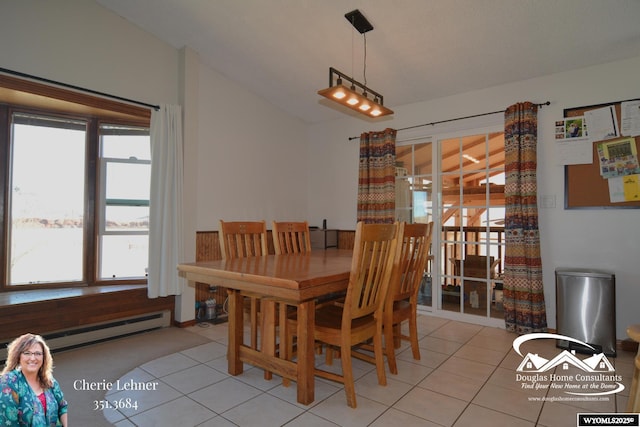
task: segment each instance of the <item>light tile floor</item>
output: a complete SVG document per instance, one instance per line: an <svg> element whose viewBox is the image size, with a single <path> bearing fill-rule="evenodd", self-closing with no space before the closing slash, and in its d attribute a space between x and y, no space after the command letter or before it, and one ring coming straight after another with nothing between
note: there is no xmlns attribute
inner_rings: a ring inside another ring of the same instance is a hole
<svg viewBox="0 0 640 427"><path fill-rule="evenodd" d="M120 379L121 384L158 384L155 390L125 390L109 392L106 398L122 407L118 410L104 410L105 417L116 426L305 426L475 426L576 426L576 414L583 412L624 412L633 368L633 353L620 351L617 358L607 358L615 366L615 373L622 376L625 390L605 397L600 401L570 400L565 392L551 387L550 380L540 382L545 388L534 390L523 389L515 371L523 360L512 348L513 341L517 336L504 330L422 315L419 320L421 360L414 360L407 342L398 351L398 375L387 374L387 386L378 386L374 366L358 360L353 361L356 379L357 409L348 408L342 385L316 378L315 401L309 406L297 404L295 382L289 387L284 387L279 376L265 382L262 369L246 366L243 375L228 376L226 359L227 325L198 325L189 329L208 338L211 342L143 364ZM527 341L527 352L551 359L560 353L553 339ZM340 370L339 360L330 369ZM318 356L317 364L323 364L323 356Z"/></svg>

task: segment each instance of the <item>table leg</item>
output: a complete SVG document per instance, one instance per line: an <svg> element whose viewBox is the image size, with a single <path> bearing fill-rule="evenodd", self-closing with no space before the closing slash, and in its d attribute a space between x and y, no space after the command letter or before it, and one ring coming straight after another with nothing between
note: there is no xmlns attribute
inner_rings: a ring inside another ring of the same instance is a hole
<svg viewBox="0 0 640 427"><path fill-rule="evenodd" d="M278 310L279 316L279 333L278 356L282 359L286 360L290 360L289 347L290 334L287 328L288 328L287 321L288 323L288 307L286 303L280 301ZM283 376L282 381L284 387L289 387L290 383L290 379Z"/></svg>
<svg viewBox="0 0 640 427"><path fill-rule="evenodd" d="M315 363L314 344L315 310L315 301L311 300L298 305L297 311L297 401L303 404L309 404L313 402L314 398Z"/></svg>
<svg viewBox="0 0 640 427"><path fill-rule="evenodd" d="M228 311L228 329L229 333L228 352L227 356L228 360L228 371L230 375L240 375L243 371L243 364L240 359L240 347L243 342L243 298L239 290L228 290Z"/></svg>

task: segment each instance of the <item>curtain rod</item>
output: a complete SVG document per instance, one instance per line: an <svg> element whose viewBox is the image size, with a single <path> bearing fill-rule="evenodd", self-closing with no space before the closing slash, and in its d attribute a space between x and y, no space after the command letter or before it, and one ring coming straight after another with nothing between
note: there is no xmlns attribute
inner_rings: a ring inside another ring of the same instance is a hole
<svg viewBox="0 0 640 427"><path fill-rule="evenodd" d="M11 70L0 67L0 72L13 75L20 77L27 78L50 84L58 85L67 88L86 92L91 94L126 102L153 109L159 110L159 106L146 103L134 100L89 89L40 77L31 75L24 73Z"/></svg>
<svg viewBox="0 0 640 427"><path fill-rule="evenodd" d="M501 113L505 113L506 109L504 110L496 111L492 112L484 113L462 117L451 119L416 125L403 128L397 129L399 131L411 129L420 127L445 123L455 121L478 117ZM536 105L541 108L541 107L550 105L550 101ZM360 135L355 137L349 137L348 140L350 141L354 139L360 139Z"/></svg>

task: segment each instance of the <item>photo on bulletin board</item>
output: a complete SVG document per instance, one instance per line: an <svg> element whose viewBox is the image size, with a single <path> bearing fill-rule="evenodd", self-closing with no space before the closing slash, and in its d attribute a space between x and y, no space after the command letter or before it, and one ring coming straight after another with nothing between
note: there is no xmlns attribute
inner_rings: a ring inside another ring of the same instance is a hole
<svg viewBox="0 0 640 427"><path fill-rule="evenodd" d="M578 117L574 119L569 119L565 120L565 138L569 139L572 138L581 138L585 135L584 122L584 117Z"/></svg>
<svg viewBox="0 0 640 427"><path fill-rule="evenodd" d="M565 164L565 209L640 209L640 166L638 160L638 153L640 146L640 136L634 131L629 131L623 125L623 130L615 129L617 133L604 135L605 139L592 141L593 162L586 164ZM626 125L627 115L622 115L622 106L634 105L639 99L564 109L564 138L576 138L580 131L584 137L589 121L585 122L585 116L589 116L590 112L598 111L605 107L611 107L612 115L614 111L618 122Z"/></svg>

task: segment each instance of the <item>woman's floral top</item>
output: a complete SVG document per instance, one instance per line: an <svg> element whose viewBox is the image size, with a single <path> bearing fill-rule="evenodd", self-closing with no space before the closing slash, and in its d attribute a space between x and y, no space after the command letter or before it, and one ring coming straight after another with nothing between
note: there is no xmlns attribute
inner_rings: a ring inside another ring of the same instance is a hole
<svg viewBox="0 0 640 427"><path fill-rule="evenodd" d="M40 401L29 385L19 368L0 376L0 426L8 426L49 427L62 426L58 418L67 412L67 403L57 381L53 379L53 387L44 390L46 401L46 415Z"/></svg>

